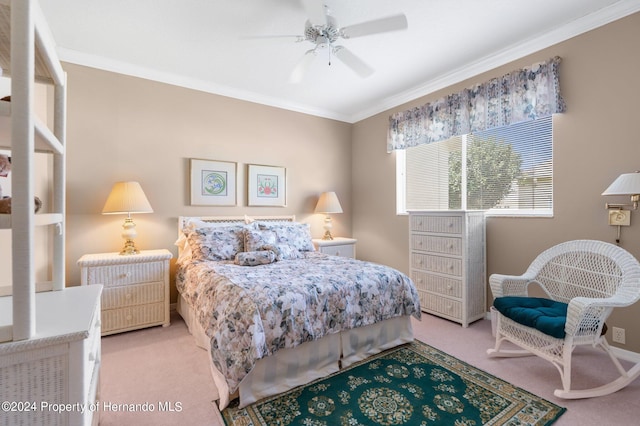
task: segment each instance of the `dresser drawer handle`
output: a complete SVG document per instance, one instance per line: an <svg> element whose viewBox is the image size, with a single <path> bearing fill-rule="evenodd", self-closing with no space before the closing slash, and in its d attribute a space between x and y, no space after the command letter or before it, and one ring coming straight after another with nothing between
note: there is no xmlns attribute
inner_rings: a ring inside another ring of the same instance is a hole
<svg viewBox="0 0 640 426"><path fill-rule="evenodd" d="M131 293L126 293L125 298L128 300L130 300L132 296Z"/></svg>
<svg viewBox="0 0 640 426"><path fill-rule="evenodd" d="M448 247L451 251L454 247L454 244L451 243L451 245L450 243Z"/></svg>
<svg viewBox="0 0 640 426"><path fill-rule="evenodd" d="M453 264L449 264L448 267L449 270L453 270L454 268Z"/></svg>
<svg viewBox="0 0 640 426"><path fill-rule="evenodd" d="M446 289L449 290L450 293L453 288L453 286L451 285L447 285Z"/></svg>
<svg viewBox="0 0 640 426"><path fill-rule="evenodd" d="M446 311L452 311L453 307L452 305L447 305L446 309L448 310Z"/></svg>
<svg viewBox="0 0 640 426"><path fill-rule="evenodd" d="M132 319L132 315L130 314L126 316L126 320L129 321L133 320Z"/></svg>
<svg viewBox="0 0 640 426"><path fill-rule="evenodd" d="M336 256L340 256L340 251L338 250L336 250L335 254Z"/></svg>

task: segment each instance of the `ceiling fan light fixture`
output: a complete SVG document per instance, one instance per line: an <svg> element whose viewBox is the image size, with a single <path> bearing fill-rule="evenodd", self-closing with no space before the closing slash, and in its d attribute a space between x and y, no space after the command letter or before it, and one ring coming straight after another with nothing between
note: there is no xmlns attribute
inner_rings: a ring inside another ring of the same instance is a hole
<svg viewBox="0 0 640 426"><path fill-rule="evenodd" d="M374 69L348 49L337 44L341 38L346 39L387 32L401 30L409 28L405 14L398 14L363 22L345 27L340 27L323 0L303 0L303 4L307 13L308 18L305 23L304 35L297 38L296 41L307 41L313 45L312 49L308 50L295 66L289 79L290 83L299 83L311 66L311 64L316 56L326 56L328 65L331 65L333 56L337 57L344 65L362 78L368 77L374 73Z"/></svg>
<svg viewBox="0 0 640 426"><path fill-rule="evenodd" d="M316 49L324 49L330 46L332 42L325 37L323 36L319 36L315 39Z"/></svg>

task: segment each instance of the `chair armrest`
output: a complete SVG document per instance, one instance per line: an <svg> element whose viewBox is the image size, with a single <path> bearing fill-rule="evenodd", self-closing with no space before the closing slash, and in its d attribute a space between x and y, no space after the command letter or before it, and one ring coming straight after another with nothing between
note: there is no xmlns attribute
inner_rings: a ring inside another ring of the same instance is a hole
<svg viewBox="0 0 640 426"><path fill-rule="evenodd" d="M527 296L527 285L533 280L532 276L523 275L519 276L496 274L492 274L489 278L490 287L494 298L506 296Z"/></svg>
<svg viewBox="0 0 640 426"><path fill-rule="evenodd" d="M632 304L627 299L619 295L615 295L607 298L598 298L576 297L570 300L567 309L567 320L565 326L565 334L574 336L578 334L586 335L589 334L599 335L603 324L615 307L623 307Z"/></svg>

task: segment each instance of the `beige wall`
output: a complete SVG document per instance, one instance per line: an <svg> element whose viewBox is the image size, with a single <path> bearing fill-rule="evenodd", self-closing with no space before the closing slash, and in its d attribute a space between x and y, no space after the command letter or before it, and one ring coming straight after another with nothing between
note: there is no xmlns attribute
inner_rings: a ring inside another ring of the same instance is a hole
<svg viewBox="0 0 640 426"><path fill-rule="evenodd" d="M619 202L625 199L599 195L619 174L640 169L640 147L635 124L638 120L636 102L640 97L638 40L640 36L640 13L352 125L69 64L65 64L69 82L68 146L67 279L70 286L80 283L76 261L82 254L120 250L120 226L124 218L99 215L112 184L119 180L139 180L155 210L153 214L134 216L140 233L136 243L142 248L167 248L176 254L175 246L177 215L296 214L300 220L312 223L314 237L322 234L322 216L311 214L320 191L336 190L346 213L334 216L337 234L358 237L357 257L390 265L408 273L408 217L395 214L395 157L385 152L388 116L393 112L424 103L478 82L556 55L562 56L561 88L569 109L554 120L554 218L489 218L487 226L488 273L521 273L540 250L567 239L589 238L613 241L616 229L607 225L606 201ZM239 202L237 207L189 207L188 168L189 157L239 162ZM246 208L246 167L248 163L285 166L288 173L288 205L284 208ZM625 349L640 353L640 327L636 325L640 304L614 312L608 325L627 328ZM622 246L640 258L640 212L633 213L632 226L623 229Z"/></svg>
<svg viewBox="0 0 640 426"><path fill-rule="evenodd" d="M566 240L584 238L615 242L615 228L608 225L604 202L628 202L624 197L604 197L599 194L620 174L640 170L640 141L637 130L639 118L637 103L640 98L640 53L637 43L640 38L640 14L636 14L450 87L357 123L353 128L353 236L358 239L358 253L361 258L386 263L408 273L408 217L395 215L395 156L385 152L387 119L391 113L428 102L476 83L557 55L563 58L560 70L560 86L567 105L567 112L554 118L554 218L489 218L487 224L487 273L522 273L537 253L550 246ZM625 327L627 343L623 348L640 353L640 302L634 306L616 310L608 322L609 327ZM632 226L622 229L622 246L640 259L640 211L632 214Z"/></svg>
<svg viewBox="0 0 640 426"><path fill-rule="evenodd" d="M155 212L133 216L139 233L135 243L142 249L167 248L176 256L177 216L185 215L295 214L300 221L311 223L314 237L321 237L323 216L312 214L319 194L327 190L336 190L345 213L334 217L335 233L339 235L351 235L351 128L348 124L93 69L65 64L68 81L67 219L67 285L79 285L80 273L76 263L83 254L119 251L123 244L120 234L124 216L100 215L113 182L124 180L136 180L140 182ZM197 158L238 162L238 207L197 207L189 205L189 158ZM284 166L287 171L287 207L246 207L246 164ZM172 283L172 302L177 299Z"/></svg>

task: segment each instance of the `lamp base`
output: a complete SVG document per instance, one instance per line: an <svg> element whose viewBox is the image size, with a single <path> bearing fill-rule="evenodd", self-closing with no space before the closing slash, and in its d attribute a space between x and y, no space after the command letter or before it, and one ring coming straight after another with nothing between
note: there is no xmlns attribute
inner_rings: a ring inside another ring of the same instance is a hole
<svg viewBox="0 0 640 426"><path fill-rule="evenodd" d="M332 240L334 239L332 235L331 234L332 224L332 220L331 218L328 214L325 216L323 228L326 230L322 239L325 240Z"/></svg>
<svg viewBox="0 0 640 426"><path fill-rule="evenodd" d="M139 254L139 250L136 248L133 240L138 235L135 229L135 225L132 220L131 217L127 217L122 227L123 228L122 237L125 241L125 245L119 255L132 255Z"/></svg>
<svg viewBox="0 0 640 426"><path fill-rule="evenodd" d="M322 240L332 240L334 239L330 231L331 230L326 230L322 238Z"/></svg>
<svg viewBox="0 0 640 426"><path fill-rule="evenodd" d="M125 244L121 252L120 251L120 255L132 255L139 254L140 252L135 246L134 241L129 239L127 240L126 240Z"/></svg>

